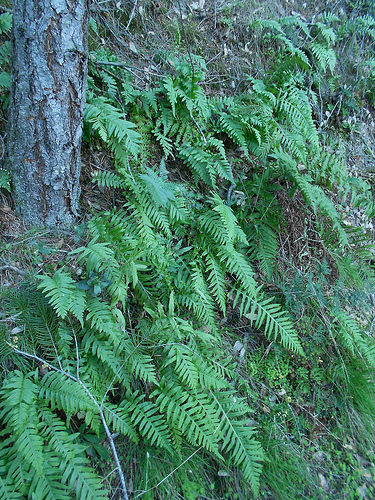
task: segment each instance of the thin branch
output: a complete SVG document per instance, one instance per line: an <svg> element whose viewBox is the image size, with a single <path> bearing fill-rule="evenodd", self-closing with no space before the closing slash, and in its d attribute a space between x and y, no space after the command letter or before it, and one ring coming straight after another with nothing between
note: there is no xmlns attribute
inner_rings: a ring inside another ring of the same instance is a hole
<svg viewBox="0 0 375 500"><path fill-rule="evenodd" d="M56 358L58 361L59 366L61 371L63 371L63 370L59 355L58 356L58 351L52 335L49 327L47 323L45 325L48 332L55 352Z"/></svg>
<svg viewBox="0 0 375 500"><path fill-rule="evenodd" d="M201 128L197 122L192 114L190 114L190 115L192 119L199 131L203 139L205 146L207 143L207 141Z"/></svg>
<svg viewBox="0 0 375 500"><path fill-rule="evenodd" d="M146 83L144 79L143 79L133 71L131 70L129 66L124 63L114 63L103 61L93 61L94 63L103 66L107 66L105 65L120 67L132 74L135 77L141 81L145 84ZM116 75L112 72L104 68L103 67L103 71L105 71L110 75L116 79L120 81L123 81L120 77ZM140 72L144 72L144 70L139 70ZM135 86L139 89L141 88L137 86ZM155 74L155 76L160 76L156 74ZM133 85L135 85L134 82Z"/></svg>
<svg viewBox="0 0 375 500"><path fill-rule="evenodd" d="M22 314L22 310L21 312L15 314L15 315L7 317L7 318L0 320L0 322L12 322L18 319L20 318L18 317Z"/></svg>
<svg viewBox="0 0 375 500"><path fill-rule="evenodd" d="M134 0L134 2L132 10L126 27L125 28L126 32L128 30L131 23L134 17L136 8L137 6L137 0Z"/></svg>
<svg viewBox="0 0 375 500"><path fill-rule="evenodd" d="M3 160L5 153L5 148L4 139L2 135L0 133L0 139L2 147L2 152L0 158L0 160Z"/></svg>
<svg viewBox="0 0 375 500"><path fill-rule="evenodd" d="M8 263L5 259L1 258L2 261L5 265L1 267L0 266L0 271L7 270L13 271L22 276L26 276L26 273L22 270Z"/></svg>

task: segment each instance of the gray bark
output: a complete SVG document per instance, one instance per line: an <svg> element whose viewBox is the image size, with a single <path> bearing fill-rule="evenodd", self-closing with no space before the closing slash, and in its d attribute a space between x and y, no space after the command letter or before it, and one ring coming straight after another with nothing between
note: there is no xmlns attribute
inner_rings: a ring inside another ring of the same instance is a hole
<svg viewBox="0 0 375 500"><path fill-rule="evenodd" d="M12 175L16 207L18 213L28 225L46 226L65 225L72 223L77 215L79 195L79 181L81 166L81 146L82 122L87 76L87 60L88 0L13 0L13 39L12 84L9 108L8 149L7 165Z"/></svg>

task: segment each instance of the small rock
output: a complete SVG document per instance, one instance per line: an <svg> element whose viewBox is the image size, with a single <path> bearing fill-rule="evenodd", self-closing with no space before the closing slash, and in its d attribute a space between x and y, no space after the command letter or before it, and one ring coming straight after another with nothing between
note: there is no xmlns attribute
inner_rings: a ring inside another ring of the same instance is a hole
<svg viewBox="0 0 375 500"><path fill-rule="evenodd" d="M327 481L323 475L324 474L319 473L318 476L319 476L320 484L321 487L326 490L329 488L329 485Z"/></svg>
<svg viewBox="0 0 375 500"><path fill-rule="evenodd" d="M241 352L242 348L243 350L243 345L240 341L236 341L236 343L234 345L234 350L238 352Z"/></svg>
<svg viewBox="0 0 375 500"><path fill-rule="evenodd" d="M367 488L365 484L357 488L358 495L362 498L365 498L366 496Z"/></svg>
<svg viewBox="0 0 375 500"><path fill-rule="evenodd" d="M129 43L129 48L134 54L138 54L138 51L135 45L131 40Z"/></svg>
<svg viewBox="0 0 375 500"><path fill-rule="evenodd" d="M323 460L324 458L324 453L321 451L316 452L313 456L313 459L319 461Z"/></svg>
<svg viewBox="0 0 375 500"><path fill-rule="evenodd" d="M11 330L11 335L13 335L13 336L18 334L22 332L23 331L23 327L16 327Z"/></svg>

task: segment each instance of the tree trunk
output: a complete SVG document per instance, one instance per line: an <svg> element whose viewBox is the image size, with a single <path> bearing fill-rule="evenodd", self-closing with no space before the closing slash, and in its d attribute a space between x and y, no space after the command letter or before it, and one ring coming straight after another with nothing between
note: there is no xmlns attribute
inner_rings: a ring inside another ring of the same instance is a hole
<svg viewBox="0 0 375 500"><path fill-rule="evenodd" d="M79 181L81 166L81 148L82 120L85 96L87 72L87 60L88 0L13 0L13 42L12 83L9 109L8 152L8 167L12 175L17 211L26 224L41 226L67 225L73 222L77 214L80 190Z"/></svg>

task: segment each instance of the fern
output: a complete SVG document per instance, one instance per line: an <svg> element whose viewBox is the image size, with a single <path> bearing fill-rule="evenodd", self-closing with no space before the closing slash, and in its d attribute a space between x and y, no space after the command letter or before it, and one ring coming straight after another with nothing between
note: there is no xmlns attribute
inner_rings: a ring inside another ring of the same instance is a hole
<svg viewBox="0 0 375 500"><path fill-rule="evenodd" d="M55 309L58 316L64 319L70 311L82 325L83 321L83 315L86 305L85 295L82 290L78 289L74 281L68 273L58 270L51 279L49 276L40 276L39 278L41 281L39 288L43 290L48 298L50 296L50 303Z"/></svg>
<svg viewBox="0 0 375 500"><path fill-rule="evenodd" d="M282 309L280 305L274 302L273 298L263 296L258 288L257 294L249 297L246 293L239 291L236 296L234 304L240 303L240 315L246 315L252 325L256 328L263 326L266 335L270 338L275 340L279 338L282 345L291 350L302 355L304 354L296 331L294 330L292 321L286 312Z"/></svg>
<svg viewBox="0 0 375 500"><path fill-rule="evenodd" d="M220 338L229 305L256 333L296 354L304 355L293 317L282 304L293 312L292 292L279 295L278 301L257 282L260 267L262 278L277 283L278 243L282 214L276 198L277 189L289 190L292 197L298 188L317 219L316 226L332 255L347 252L353 243L361 247L358 257L369 257L366 235L345 230L339 213L326 194L326 188L338 189L341 199L363 206L370 197L365 185L348 184L344 161L321 148L313 116L314 94L306 90L306 78L316 66L321 73L334 68L334 34L329 19L309 24L296 15L283 20L263 22L262 27L275 35L282 56L290 58L261 80L248 77L248 93L235 97L209 98L204 91L205 63L200 57L169 58L175 74L166 74L154 89L137 90L123 67L108 65L113 75L99 69L93 58L85 118L87 134L93 133L114 153L115 171L97 173L93 182L112 190L122 191L115 208L92 217L88 224L89 242L68 255L82 269L79 277L68 267L38 278L45 299L44 305L52 319L36 309L38 341L20 346L7 333L1 334L7 349L22 347L29 355L30 365L8 376L1 392L1 412L4 422L1 438L5 451L0 450L0 491L14 491L43 498L69 498L73 490L78 498L103 498L106 493L84 457L84 448L72 430L74 421L83 419L88 430L100 435L104 422L111 430L122 433L129 441L169 455L184 455L185 449L208 452L216 462L240 468L254 495L258 495L264 455L255 430L246 424L253 409L235 390L239 367L235 372L231 355L223 349ZM329 313L336 339L352 355L358 351L372 366L373 348L352 318L331 308ZM196 182L195 187L171 180L185 167L191 170ZM157 168L149 150L154 150L155 140L166 156ZM40 363L39 352L44 352L49 372L43 376L31 368ZM105 52L97 52L104 62L117 62ZM320 289L323 304L330 303ZM24 477L32 477L32 483L25 485ZM20 321L28 319L24 307Z"/></svg>
<svg viewBox="0 0 375 500"><path fill-rule="evenodd" d="M97 97L88 101L85 108L84 115L84 120L91 125L93 129L106 144L113 149L119 162L125 163L129 154L136 156L138 152L140 137L139 133L134 130L135 125L125 119L123 113L111 104L103 97Z"/></svg>
<svg viewBox="0 0 375 500"><path fill-rule="evenodd" d="M182 159L186 161L189 166L194 170L196 180L200 178L210 186L215 186L219 177L231 182L233 181L233 174L230 164L225 156L223 145L221 141L210 139L205 146L196 146L189 143L184 143L179 149L179 154Z"/></svg>
<svg viewBox="0 0 375 500"><path fill-rule="evenodd" d="M4 384L1 391L2 401L0 406L3 422L6 427L6 432L12 435L12 448L5 449L8 454L8 464L12 463L11 468L3 470L2 478L12 475L17 490L26 496L30 491L40 499L69 498L69 493L74 489L78 498L99 499L106 498L99 479L87 465L87 461L82 455L83 447L75 443L76 436L67 434L65 425L50 410L39 393L38 387L32 379L36 380L35 373L25 376L16 370ZM21 460L11 460L12 453L16 453ZM30 481L24 482L22 477L30 477ZM49 443L46 450L44 442Z"/></svg>
<svg viewBox="0 0 375 500"><path fill-rule="evenodd" d="M371 367L374 367L375 363L375 344L372 338L368 336L364 333L355 319L347 314L341 309L334 307L331 312L334 327L337 332L339 341L343 346L354 354L358 354L364 358L366 363Z"/></svg>
<svg viewBox="0 0 375 500"><path fill-rule="evenodd" d="M4 189L9 192L10 192L10 173L5 170L0 168L0 189ZM1 86L1 81L0 84Z"/></svg>
<svg viewBox="0 0 375 500"><path fill-rule="evenodd" d="M249 481L256 497L258 495L261 470L260 464L264 459L263 451L257 442L254 438L255 431L244 425L245 421L240 419L246 415L246 406L243 399L239 399L231 390L225 393L221 393L219 397L212 395L222 414L220 426L216 429L225 437L223 445L224 451L232 456L235 464L241 468L245 476Z"/></svg>

